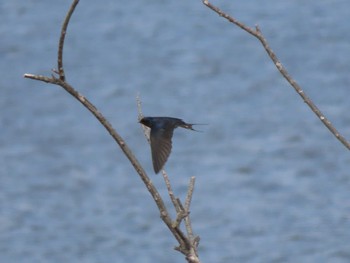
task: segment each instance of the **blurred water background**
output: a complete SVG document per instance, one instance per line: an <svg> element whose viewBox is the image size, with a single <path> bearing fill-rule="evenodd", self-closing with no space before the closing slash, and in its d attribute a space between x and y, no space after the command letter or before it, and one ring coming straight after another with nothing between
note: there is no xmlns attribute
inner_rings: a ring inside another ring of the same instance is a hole
<svg viewBox="0 0 350 263"><path fill-rule="evenodd" d="M69 26L64 53L64 62L68 82L93 102L124 138L163 194L165 187L161 176L153 174L149 147L137 122L136 94L140 94L145 115L181 117L188 122L209 124L199 127L201 134L179 129L175 131L173 152L166 166L176 194L184 199L190 176L197 178L191 213L195 233L201 237L199 253L203 262L350 262L350 158L347 149L337 141L307 107L276 70L258 41L221 18L198 1L135 0L103 1L84 0L80 2ZM159 213L145 188L130 164L111 138L91 114L61 88L22 78L24 73L49 75L56 66L57 45L61 23L71 1L14 0L0 2L0 125L0 262L80 262L84 263L125 262L186 262L181 254L173 250L175 241L159 218ZM350 139L350 32L349 28L350 2L345 0L303 1L299 0L241 1L222 0L213 2L249 26L259 24L270 44L288 70L341 133Z"/></svg>

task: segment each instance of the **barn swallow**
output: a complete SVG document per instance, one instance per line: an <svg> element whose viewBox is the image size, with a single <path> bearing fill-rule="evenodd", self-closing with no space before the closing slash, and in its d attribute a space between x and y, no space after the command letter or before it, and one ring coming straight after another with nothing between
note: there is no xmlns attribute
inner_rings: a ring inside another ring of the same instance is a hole
<svg viewBox="0 0 350 263"><path fill-rule="evenodd" d="M182 119L169 117L143 117L139 122L144 125L151 129L150 134L150 142L152 157L153 167L156 174L162 169L166 162L171 152L172 146L172 138L174 129L180 127L191 130L196 131L192 126L196 124L190 124L183 121Z"/></svg>

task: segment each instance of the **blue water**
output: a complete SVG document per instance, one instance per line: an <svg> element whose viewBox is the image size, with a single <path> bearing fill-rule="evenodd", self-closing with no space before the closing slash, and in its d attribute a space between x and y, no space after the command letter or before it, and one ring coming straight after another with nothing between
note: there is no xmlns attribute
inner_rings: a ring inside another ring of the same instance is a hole
<svg viewBox="0 0 350 263"><path fill-rule="evenodd" d="M163 194L165 187L161 177L153 174L149 147L137 122L136 94L140 94L145 115L177 116L188 122L209 124L199 127L201 134L181 129L175 130L172 153L166 167L176 194L184 199L189 178L196 175L196 184L191 213L194 231L201 237L199 252L202 262L350 262L350 159L348 150L335 139L279 74L257 40L230 24L197 1L136 0L132 1L99 1L85 0L80 3L69 26L64 53L64 62L68 82L93 102L121 134ZM125 156L91 114L61 88L22 78L24 73L49 75L56 66L57 43L61 22L71 1L14 0L0 2L0 122L1 126L0 149L0 262L143 262L185 262L183 256L172 248L177 244L159 218L159 213L145 188ZM349 27L350 1L319 1L220 1L214 3L250 26L259 24L270 44L288 70L343 135L350 140L350 73L350 32Z"/></svg>

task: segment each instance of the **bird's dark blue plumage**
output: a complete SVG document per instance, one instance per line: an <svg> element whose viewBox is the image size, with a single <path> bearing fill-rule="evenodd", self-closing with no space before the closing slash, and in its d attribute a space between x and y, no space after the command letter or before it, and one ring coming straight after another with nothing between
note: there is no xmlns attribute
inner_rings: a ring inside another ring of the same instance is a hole
<svg viewBox="0 0 350 263"><path fill-rule="evenodd" d="M194 125L185 122L181 119L169 117L145 117L140 120L140 123L150 128L150 142L152 155L153 167L156 174L162 169L168 158L171 152L172 146L172 140L173 132L175 128L180 127L187 129L194 130L192 126Z"/></svg>

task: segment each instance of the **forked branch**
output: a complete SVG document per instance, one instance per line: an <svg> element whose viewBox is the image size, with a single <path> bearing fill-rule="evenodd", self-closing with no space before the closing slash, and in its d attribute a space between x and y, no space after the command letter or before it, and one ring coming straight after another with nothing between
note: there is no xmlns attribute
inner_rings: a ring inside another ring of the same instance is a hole
<svg viewBox="0 0 350 263"><path fill-rule="evenodd" d="M153 198L159 210L161 218L178 242L179 246L175 248L186 256L186 260L191 263L200 263L199 259L197 255L197 247L198 243L191 242L190 238L180 229L180 225L173 224L173 221L170 216L163 200L157 189L155 187L143 168L123 139L116 131L108 121L88 99L73 88L70 84L66 82L66 77L63 64L63 49L68 25L71 17L79 1L80 0L74 0L71 5L69 10L66 15L61 30L58 48L58 53L57 62L58 70L53 70L53 74L51 77L31 74L24 74L25 78L41 81L60 86L75 98L95 116L106 129L120 147L124 154L129 160L145 185L147 189ZM58 77L55 76L57 73Z"/></svg>
<svg viewBox="0 0 350 263"><path fill-rule="evenodd" d="M305 93L303 89L299 85L291 76L286 69L279 60L269 45L266 39L257 25L254 29L247 26L233 17L227 14L221 10L217 7L213 5L207 0L203 0L204 5L205 5L218 14L250 34L255 37L260 41L270 58L273 62L276 67L282 75L300 96L303 100L317 116L322 122L337 139L350 151L350 143L338 131L313 102Z"/></svg>

